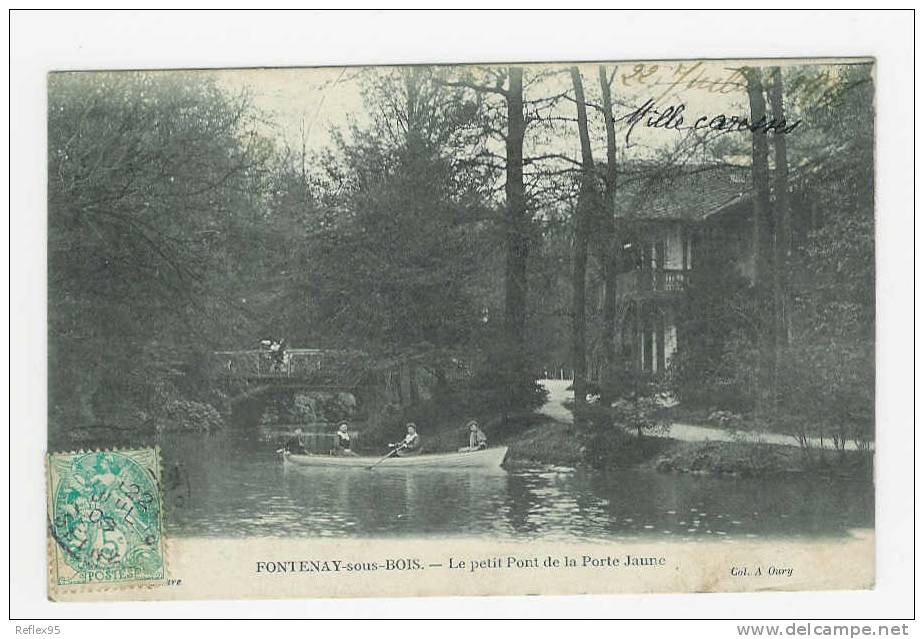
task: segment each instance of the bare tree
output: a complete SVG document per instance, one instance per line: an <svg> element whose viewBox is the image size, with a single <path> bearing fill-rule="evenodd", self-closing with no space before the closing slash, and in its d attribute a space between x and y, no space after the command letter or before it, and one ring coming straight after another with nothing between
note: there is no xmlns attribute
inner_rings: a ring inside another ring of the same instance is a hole
<svg viewBox="0 0 924 639"><path fill-rule="evenodd" d="M575 214L572 266L572 345L573 353L575 408L576 417L580 420L581 408L585 405L587 374L586 338L586 281L589 228L595 205L595 171L588 128L587 111L581 73L575 65L570 70L574 90L582 161L581 185Z"/></svg>
<svg viewBox="0 0 924 639"><path fill-rule="evenodd" d="M609 389L614 376L616 361L615 345L617 321L616 313L617 277L620 267L619 253L620 249L617 233L615 204L617 175L616 158L617 154L615 124L611 91L611 82L612 76L608 76L605 65L600 65L598 71L602 97L602 110L605 123L607 146L607 159L602 216L601 261L604 271L603 330L602 337L605 363L604 378L607 383L602 385L604 389ZM610 395L605 391L603 399L608 400Z"/></svg>
<svg viewBox="0 0 924 639"><path fill-rule="evenodd" d="M508 342L519 356L525 351L527 294L528 290L527 269L529 250L530 224L524 180L524 154L523 149L526 127L524 108L523 68L512 66L505 69L487 68L483 70L486 77L480 81L475 79L467 69L458 80L439 80L443 85L471 90L477 93L499 96L504 102L506 114L505 126L489 122L484 123L485 131L504 140L505 154L502 167L505 174L505 211L504 228L506 249L504 318ZM492 154L486 150L484 160L494 168L501 168L498 164L491 164Z"/></svg>
<svg viewBox="0 0 924 639"><path fill-rule="evenodd" d="M523 110L523 70L518 67L509 67L508 72L508 89L506 93L507 118L506 153L506 182L505 186L507 219L506 231L507 253L505 284L505 318L510 344L516 344L520 353L524 351L524 342L526 330L527 280L527 270L529 247L529 223L523 174L523 147L525 132L525 124Z"/></svg>
<svg viewBox="0 0 924 639"><path fill-rule="evenodd" d="M771 239L771 218L770 185L768 155L768 142L766 134L759 129L752 132L752 175L754 195L753 206L754 284L760 286L766 284L772 262ZM766 103L760 69L747 67L744 72L746 78L750 109L750 122L755 123L766 121Z"/></svg>
<svg viewBox="0 0 924 639"><path fill-rule="evenodd" d="M755 125L766 121L766 101L761 72L758 68L744 68L750 107L750 120L752 124L753 236L754 270L754 284L759 298L764 299L768 286L774 279L772 233L772 212L770 194L769 146L766 133ZM757 372L758 386L758 412L766 413L768 396L772 397L772 384L775 377L774 369L775 359L775 321L763 319L758 335L759 367Z"/></svg>
<svg viewBox="0 0 924 639"><path fill-rule="evenodd" d="M791 250L791 217L789 191L789 174L786 139L785 134L776 130L772 137L774 156L773 183L774 206L773 217L773 340L774 350L772 396L775 408L780 392L780 371L785 353L790 341L789 266ZM771 71L769 97L772 119L778 123L783 123L785 119L783 100L783 82L780 67L773 67Z"/></svg>
<svg viewBox="0 0 924 639"><path fill-rule="evenodd" d="M788 297L788 272L792 247L791 210L789 192L789 172L786 135L776 131L772 137L774 156L773 189L774 201L774 286L777 326L778 347L788 345L790 338L790 313ZM780 123L786 121L783 103L783 81L780 67L772 67L769 92L771 115L775 122Z"/></svg>

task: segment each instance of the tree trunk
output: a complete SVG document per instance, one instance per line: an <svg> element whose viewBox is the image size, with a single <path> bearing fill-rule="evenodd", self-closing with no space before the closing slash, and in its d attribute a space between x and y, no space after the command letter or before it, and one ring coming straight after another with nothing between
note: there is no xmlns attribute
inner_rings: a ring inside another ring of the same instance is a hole
<svg viewBox="0 0 924 639"><path fill-rule="evenodd" d="M616 166L616 136L610 85L605 66L601 64L598 68L607 143L607 164L605 178L605 195L603 205L604 234L603 249L601 259L604 271L603 329L602 339L604 352L604 368L601 389L601 400L608 406L612 399L614 388L616 362L616 312L617 278L619 267L619 256L621 249L617 235L615 202L617 173Z"/></svg>
<svg viewBox="0 0 924 639"><path fill-rule="evenodd" d="M773 371L775 360L775 321L764 311L769 285L773 279L773 262L770 187L767 134L762 130L755 130L752 134L753 227L754 279L755 292L760 303L761 324L758 335L757 408L759 414L764 415L768 408L768 401L772 395L771 389L775 375ZM766 103L760 70L752 67L744 70L747 86L750 108L750 118L752 125L766 122Z"/></svg>
<svg viewBox="0 0 924 639"><path fill-rule="evenodd" d="M773 188L774 194L775 264L774 269L778 327L778 345L787 346L790 340L789 275L789 263L791 255L792 233L791 208L789 194L789 176L786 135L775 132L772 138L774 153L774 173ZM778 123L786 120L783 103L783 86L782 75L779 67L774 67L771 73L770 99L771 115Z"/></svg>
<svg viewBox="0 0 924 639"><path fill-rule="evenodd" d="M789 174L786 141L785 134L775 130L772 137L774 156L773 190L774 198L774 213L773 217L774 239L773 293L774 343L773 385L772 390L775 415L780 392L779 385L781 364L790 340L791 326L790 322L789 281L789 263L791 251L791 212L789 194ZM771 82L769 92L772 119L780 123L785 120L783 101L783 82L780 67L774 67L771 72Z"/></svg>
<svg viewBox="0 0 924 639"><path fill-rule="evenodd" d="M593 205L593 195L594 165L591 148L588 127L586 105L581 75L577 66L570 69L575 95L579 135L582 155L582 175L580 192L575 214L572 265L572 342L574 377L575 413L576 423L580 420L582 410L585 404L587 383L586 324L586 278L589 229L589 215Z"/></svg>
<svg viewBox="0 0 924 639"><path fill-rule="evenodd" d="M762 131L755 131L752 135L753 220L754 284L759 287L766 286L772 263L771 240L771 209L767 135ZM745 69L750 107L751 124L766 121L766 110L764 93L760 70L755 68Z"/></svg>
<svg viewBox="0 0 924 639"><path fill-rule="evenodd" d="M523 73L521 68L511 66L508 70L508 90L506 95L507 111L506 160L506 183L505 187L507 216L506 237L505 314L508 344L514 356L521 358L525 350L527 292L527 262L529 247L529 221L527 216L525 190L523 175L523 145L525 133L523 94Z"/></svg>

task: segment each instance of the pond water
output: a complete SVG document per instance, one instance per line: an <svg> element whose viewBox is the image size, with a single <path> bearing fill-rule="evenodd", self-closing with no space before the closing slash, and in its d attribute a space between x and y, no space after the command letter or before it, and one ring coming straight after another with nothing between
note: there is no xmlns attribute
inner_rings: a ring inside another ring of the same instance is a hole
<svg viewBox="0 0 924 639"><path fill-rule="evenodd" d="M220 435L164 435L158 442L164 454L168 531L174 535L224 537L261 536L353 537L482 535L492 538L592 539L649 536L665 540L712 540L742 537L844 535L849 529L873 527L873 487L871 483L797 476L751 479L664 474L651 471L601 471L540 466L520 467L498 472L315 469L282 464L271 441L225 432Z"/></svg>

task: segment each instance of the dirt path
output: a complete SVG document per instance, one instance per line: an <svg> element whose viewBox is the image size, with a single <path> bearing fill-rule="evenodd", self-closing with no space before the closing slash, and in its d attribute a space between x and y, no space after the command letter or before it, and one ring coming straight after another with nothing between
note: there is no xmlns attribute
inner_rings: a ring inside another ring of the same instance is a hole
<svg viewBox="0 0 924 639"><path fill-rule="evenodd" d="M746 442L763 443L795 447L799 445L794 437L784 434L764 432L737 431L678 422L674 422L668 431L654 435L690 442L718 441L723 442ZM573 423L573 413L564 406L564 402L573 400L573 391L567 389L572 385L572 380L539 380L549 393L546 404L538 409L541 414L566 423ZM814 438L808 441L810 446L816 448L823 447L820 439ZM826 439L823 443L824 448L833 449L833 442ZM848 441L847 450L856 450L856 444Z"/></svg>

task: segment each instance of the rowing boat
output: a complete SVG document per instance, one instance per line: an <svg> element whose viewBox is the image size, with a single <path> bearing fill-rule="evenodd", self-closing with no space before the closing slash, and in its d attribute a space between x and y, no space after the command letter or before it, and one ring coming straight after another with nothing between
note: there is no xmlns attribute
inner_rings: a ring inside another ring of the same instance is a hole
<svg viewBox="0 0 924 639"><path fill-rule="evenodd" d="M376 469L418 469L422 468L445 469L484 469L499 468L505 459L508 448L504 446L471 452L440 453L401 457L390 457L375 465L382 458L372 457L299 454L284 453L285 462L303 466L353 468L371 468L374 464Z"/></svg>

